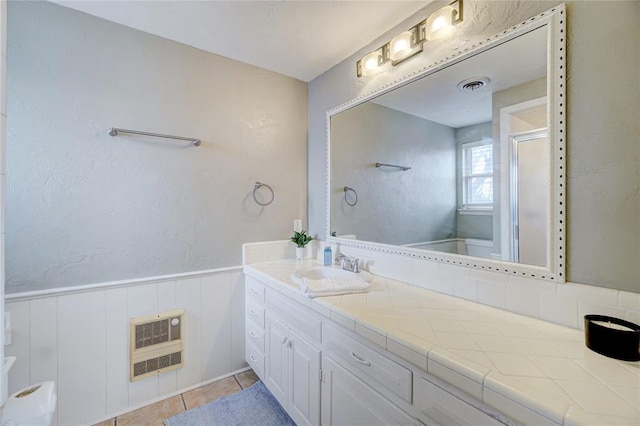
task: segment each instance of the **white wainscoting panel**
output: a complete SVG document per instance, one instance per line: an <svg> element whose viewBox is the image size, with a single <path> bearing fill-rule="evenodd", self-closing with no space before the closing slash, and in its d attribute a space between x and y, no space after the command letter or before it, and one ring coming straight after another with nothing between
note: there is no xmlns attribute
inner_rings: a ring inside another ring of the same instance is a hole
<svg viewBox="0 0 640 426"><path fill-rule="evenodd" d="M57 344L58 360L57 373L58 423L62 425L69 425L87 422L91 419L106 415L106 341L105 336L106 326L105 291L98 291L68 295L58 298L58 340ZM48 321L46 317L39 321ZM33 322L29 334L34 326Z"/></svg>
<svg viewBox="0 0 640 426"><path fill-rule="evenodd" d="M52 298L33 300L30 304L30 328L29 339L30 357L29 361L30 369L30 378L32 383L36 383L46 381L55 381L56 377L58 361L58 354L55 349L57 345L58 335L58 307L57 300Z"/></svg>
<svg viewBox="0 0 640 426"><path fill-rule="evenodd" d="M176 276L151 278L44 292L7 295L5 309L12 314L12 344L5 347L5 355L18 357L9 375L9 394L40 381L51 380L56 381L59 405L53 422L62 426L93 423L145 405L165 396L229 374L246 367L244 359L244 281L240 266ZM132 383L129 382L129 318L185 308L183 328L185 351L183 368Z"/></svg>
<svg viewBox="0 0 640 426"><path fill-rule="evenodd" d="M183 327L183 359L186 368L177 369L177 378L178 388L185 388L200 382L202 375L202 332L203 328L202 323L202 299L201 278L188 279L181 283L176 293L177 305L185 310L183 317L184 324Z"/></svg>
<svg viewBox="0 0 640 426"><path fill-rule="evenodd" d="M106 394L106 413L120 412L127 409L129 405L129 380L127 376L129 353L128 328L129 324L128 317L128 306L127 302L128 294L128 288L116 288L106 290L106 322L107 326L105 331L106 349L106 357L109 361L106 370L107 381Z"/></svg>
<svg viewBox="0 0 640 426"><path fill-rule="evenodd" d="M202 339L202 368L203 374L214 377L224 374L226 368L231 362L232 350L231 346L232 330L231 326L232 322L231 314L232 306L226 301L231 300L232 289L230 281L227 276L210 276L202 278L202 298L201 302L202 316L202 322L211 325ZM218 351L216 345L220 342L226 342L227 351Z"/></svg>
<svg viewBox="0 0 640 426"><path fill-rule="evenodd" d="M21 301L9 304L5 302L5 311L11 313L12 331L11 345L5 346L5 356L15 356L19 352L22 356L17 358L9 373L8 382L8 394L9 396L18 390L26 387L33 383L30 382L30 338L29 334L30 324L30 303L27 301Z"/></svg>

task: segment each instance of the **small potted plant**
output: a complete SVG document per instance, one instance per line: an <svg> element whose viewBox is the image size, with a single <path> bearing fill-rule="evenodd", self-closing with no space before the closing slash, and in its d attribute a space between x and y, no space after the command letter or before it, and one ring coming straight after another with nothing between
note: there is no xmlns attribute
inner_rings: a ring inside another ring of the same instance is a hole
<svg viewBox="0 0 640 426"><path fill-rule="evenodd" d="M304 258L305 247L309 242L313 240L313 238L306 234L306 230L302 230L301 232L294 231L291 241L295 243L297 247L296 248L296 260L303 260Z"/></svg>

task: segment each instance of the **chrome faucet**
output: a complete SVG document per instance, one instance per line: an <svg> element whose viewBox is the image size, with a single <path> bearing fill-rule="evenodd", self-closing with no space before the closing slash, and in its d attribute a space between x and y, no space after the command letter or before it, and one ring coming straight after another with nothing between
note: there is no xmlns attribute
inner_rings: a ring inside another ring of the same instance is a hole
<svg viewBox="0 0 640 426"><path fill-rule="evenodd" d="M341 267L342 269L356 273L360 273L359 266L359 259L351 258L343 254L339 254L335 259L336 263L340 262Z"/></svg>

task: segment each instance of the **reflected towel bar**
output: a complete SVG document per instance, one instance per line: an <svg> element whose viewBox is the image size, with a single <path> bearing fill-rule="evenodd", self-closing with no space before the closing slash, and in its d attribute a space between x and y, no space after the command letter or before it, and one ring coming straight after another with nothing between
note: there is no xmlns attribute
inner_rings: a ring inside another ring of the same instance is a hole
<svg viewBox="0 0 640 426"><path fill-rule="evenodd" d="M201 145L201 139L161 134L140 131L130 130L118 128L109 128L109 135L115 137L120 133L124 133L140 135L162 138L179 140L190 141L196 147Z"/></svg>
<svg viewBox="0 0 640 426"><path fill-rule="evenodd" d="M375 163L375 167L377 168L384 167L390 167L402 169L403 171L407 171L411 169L411 167L402 166L398 165L394 165L385 163Z"/></svg>

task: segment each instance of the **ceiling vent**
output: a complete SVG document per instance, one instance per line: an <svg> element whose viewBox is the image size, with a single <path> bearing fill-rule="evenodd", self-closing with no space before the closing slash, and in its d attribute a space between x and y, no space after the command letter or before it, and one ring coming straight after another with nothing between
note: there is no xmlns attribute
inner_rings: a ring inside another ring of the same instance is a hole
<svg viewBox="0 0 640 426"><path fill-rule="evenodd" d="M179 368L183 366L182 316L185 310L177 310L144 317L130 319L130 381L134 381Z"/></svg>
<svg viewBox="0 0 640 426"><path fill-rule="evenodd" d="M480 89L484 87L492 81L487 77L475 77L473 78L467 79L459 83L457 86L461 91L472 92Z"/></svg>

